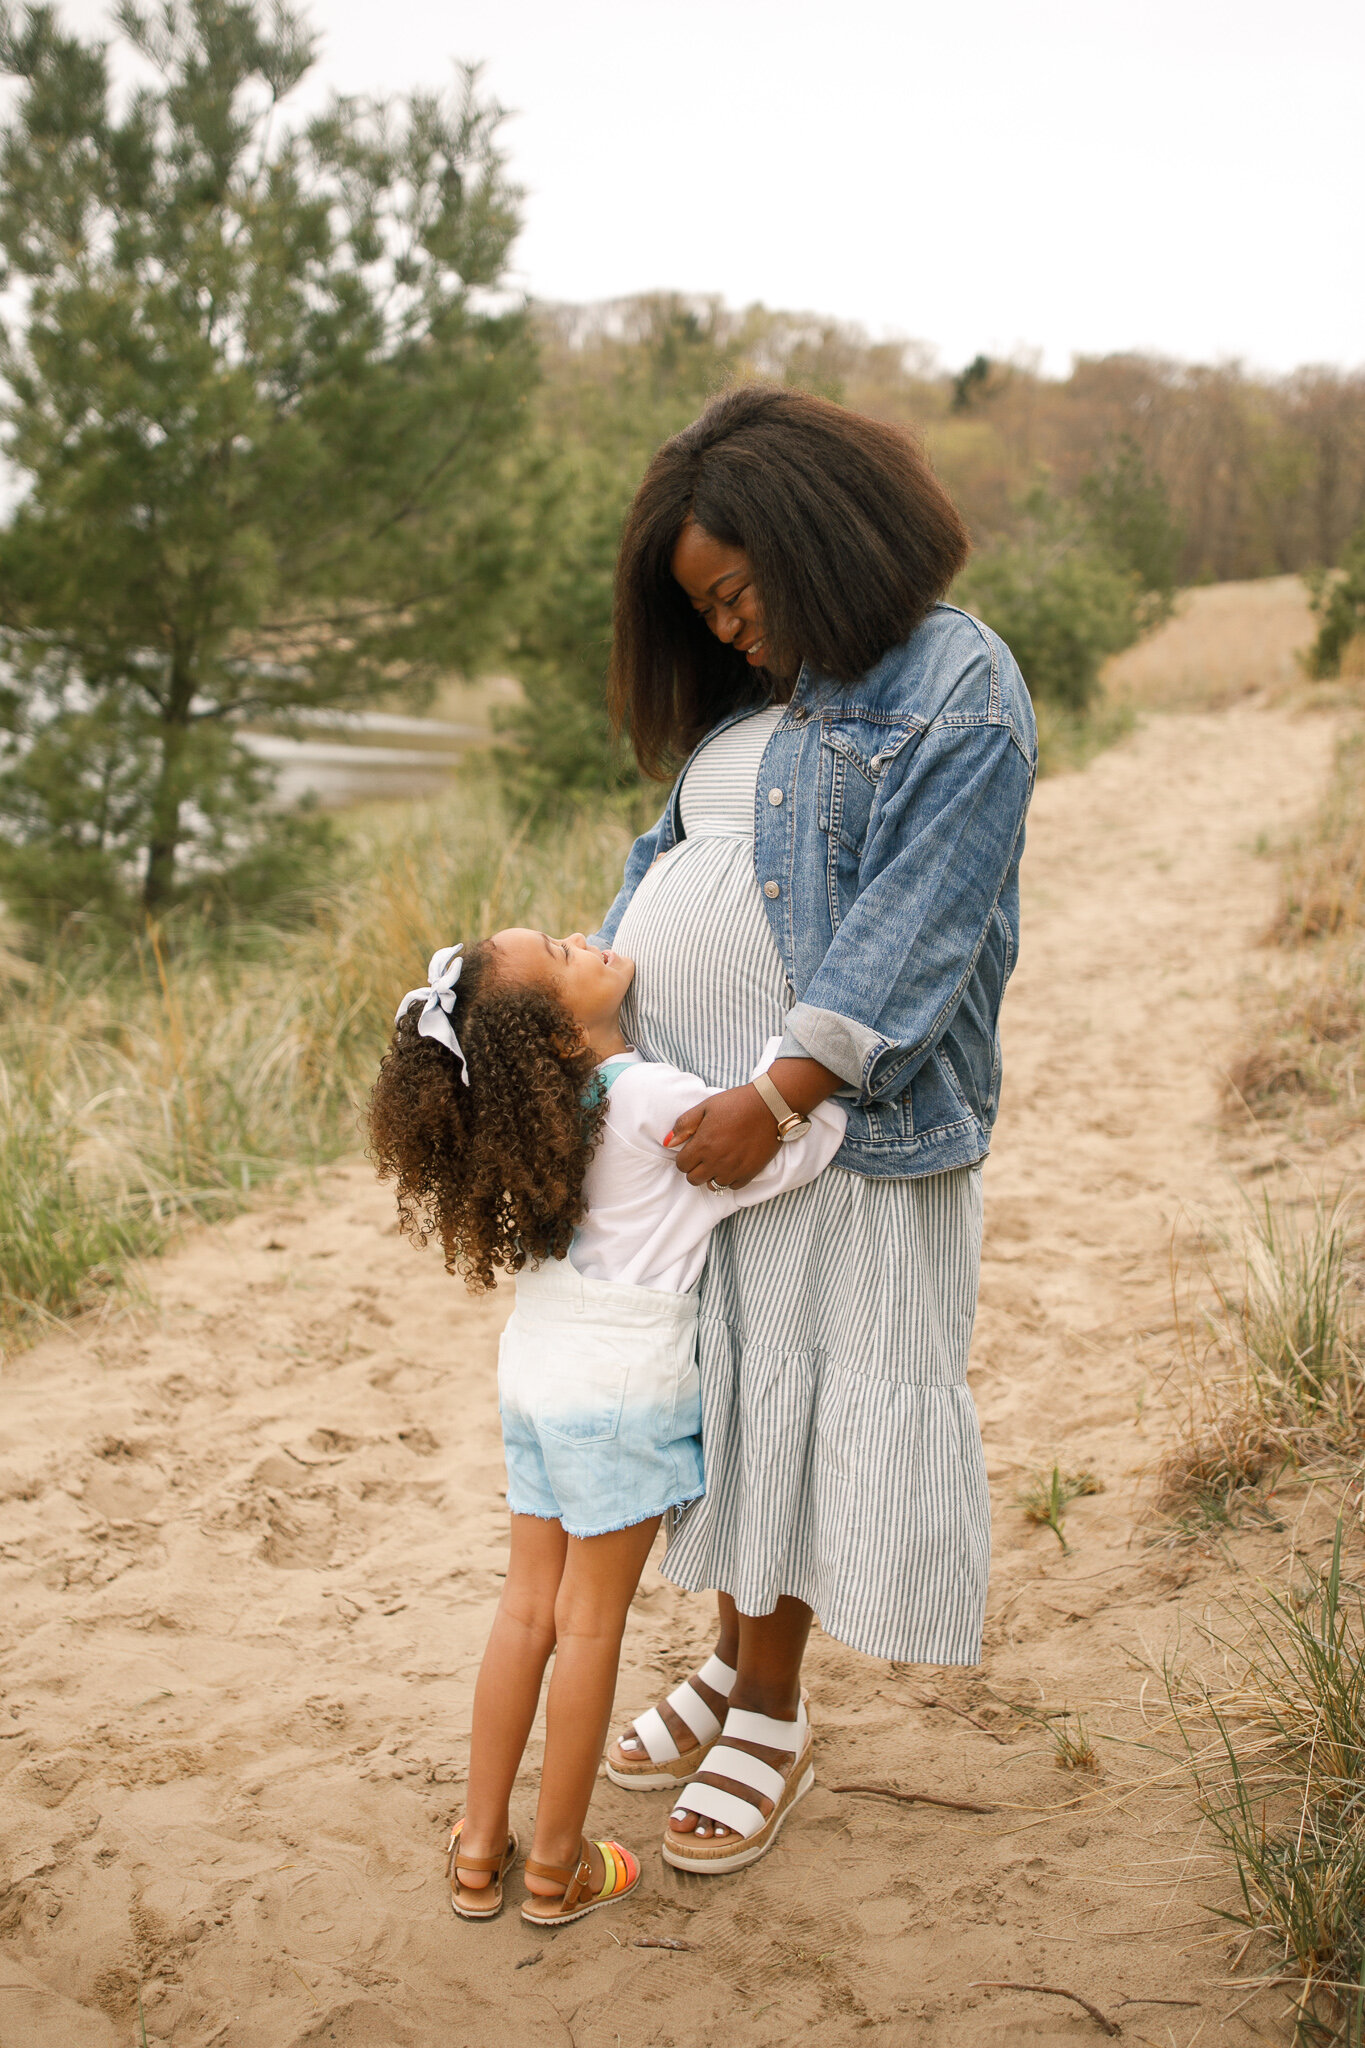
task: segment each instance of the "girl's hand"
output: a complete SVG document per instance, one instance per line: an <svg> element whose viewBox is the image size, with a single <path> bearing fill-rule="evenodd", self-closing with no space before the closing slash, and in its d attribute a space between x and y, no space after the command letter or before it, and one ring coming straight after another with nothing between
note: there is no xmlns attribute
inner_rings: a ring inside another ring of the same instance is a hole
<svg viewBox="0 0 1365 2048"><path fill-rule="evenodd" d="M756 1090L748 1084L713 1095L676 1118L670 1146L678 1167L694 1186L714 1180L723 1187L743 1187L773 1159L779 1148L776 1121Z"/></svg>

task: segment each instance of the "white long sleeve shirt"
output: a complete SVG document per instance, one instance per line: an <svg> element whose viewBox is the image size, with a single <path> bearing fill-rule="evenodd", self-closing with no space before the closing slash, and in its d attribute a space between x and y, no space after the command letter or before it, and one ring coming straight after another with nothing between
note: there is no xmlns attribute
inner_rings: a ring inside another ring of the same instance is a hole
<svg viewBox="0 0 1365 2048"><path fill-rule="evenodd" d="M743 1188L718 1191L691 1184L663 1143L683 1111L719 1092L679 1068L633 1055L602 1063L617 1072L610 1086L604 1130L586 1176L587 1217L576 1234L569 1257L583 1278L622 1283L678 1294L689 1292L700 1278L711 1228L726 1217L810 1182L828 1165L843 1141L846 1117L840 1105L828 1100L811 1111L811 1130L801 1138L780 1146L774 1159ZM772 1039L755 1071L763 1072L776 1056L780 1040Z"/></svg>

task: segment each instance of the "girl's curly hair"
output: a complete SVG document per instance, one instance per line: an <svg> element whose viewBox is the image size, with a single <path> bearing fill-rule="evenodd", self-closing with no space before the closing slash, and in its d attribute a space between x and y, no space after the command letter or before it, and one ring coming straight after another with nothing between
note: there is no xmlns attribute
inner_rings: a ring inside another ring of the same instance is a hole
<svg viewBox="0 0 1365 2048"><path fill-rule="evenodd" d="M449 1272L461 1272L473 1292L493 1287L496 1266L514 1274L526 1264L566 1256L574 1229L585 1213L583 1181L605 1117L606 1093L593 1087L597 1060L567 1008L547 990L506 980L487 941L465 953L454 1019L471 1077L466 1087L457 1060L442 1044L418 1034L416 1005L398 1021L372 1092L368 1111L370 1154L381 1179L395 1180L401 1230L420 1246L438 1236Z"/></svg>

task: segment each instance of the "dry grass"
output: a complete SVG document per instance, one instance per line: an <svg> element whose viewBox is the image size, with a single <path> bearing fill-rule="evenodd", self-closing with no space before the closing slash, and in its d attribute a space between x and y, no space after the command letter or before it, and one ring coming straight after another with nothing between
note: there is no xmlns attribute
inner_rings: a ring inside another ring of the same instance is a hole
<svg viewBox="0 0 1365 2048"><path fill-rule="evenodd" d="M1365 735L1357 731L1342 742L1329 795L1311 831L1286 852L1281 900L1269 937L1300 952L1289 985L1260 993L1252 1039L1229 1068L1228 1097L1233 1115L1285 1114L1299 1107L1317 1108L1323 1136L1365 1118Z"/></svg>
<svg viewBox="0 0 1365 2048"><path fill-rule="evenodd" d="M597 919L617 886L628 830L612 817L581 817L550 838L514 836L494 796L470 784L448 799L374 812L359 829L355 880L318 905L315 923L296 933L258 930L224 939L152 930L125 955L105 964L80 954L0 980L0 1329L13 1339L40 1322L88 1308L115 1283L130 1256L158 1248L182 1218L226 1214L263 1182L359 1146L361 1109L399 994L422 979L429 955L439 943L519 922L566 930Z"/></svg>
<svg viewBox="0 0 1365 2048"><path fill-rule="evenodd" d="M1155 1506L1181 1536L1238 1521L1249 1510L1265 1513L1267 1487L1281 1472L1313 1460L1358 1460L1365 1447L1365 1305L1354 1210L1343 1196L1333 1200L1317 1197L1304 1211L1288 1212L1266 1201L1249 1218L1239 1244L1223 1246L1224 1263L1234 1265L1236 1280L1226 1280L1205 1260L1199 1282L1213 1302L1193 1325L1183 1319L1176 1434L1158 1469Z"/></svg>
<svg viewBox="0 0 1365 2048"><path fill-rule="evenodd" d="M1343 1568L1344 1528L1338 1521L1330 1566L1289 1592L1268 1592L1237 1603L1213 1646L1222 1653L1225 1681L1217 1692L1168 1672L1168 1691L1191 1762L1202 1810L1235 1861L1242 1903L1226 1915L1269 1948L1265 1981L1294 1984L1295 2041L1316 2048L1360 2048L1365 2039L1365 1598L1359 1585L1348 1584Z"/></svg>
<svg viewBox="0 0 1365 2048"><path fill-rule="evenodd" d="M1312 831L1292 848L1286 860L1282 900L1273 934L1284 943L1295 944L1333 934L1345 934L1365 928L1365 734L1354 732L1343 741L1337 756L1332 787Z"/></svg>
<svg viewBox="0 0 1365 2048"><path fill-rule="evenodd" d="M1313 640L1316 626L1303 580L1295 575L1192 588L1181 593L1174 616L1149 637L1109 660L1103 678L1107 695L1115 706L1153 710L1219 709L1262 691L1278 694L1303 684L1299 655Z"/></svg>

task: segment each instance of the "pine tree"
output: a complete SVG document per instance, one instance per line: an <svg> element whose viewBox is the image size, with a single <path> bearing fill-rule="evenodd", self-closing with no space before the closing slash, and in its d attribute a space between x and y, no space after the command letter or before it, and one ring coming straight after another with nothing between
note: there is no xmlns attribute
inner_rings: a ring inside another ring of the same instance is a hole
<svg viewBox="0 0 1365 2048"><path fill-rule="evenodd" d="M0 141L0 236L14 316L0 352L6 452L26 488L0 539L0 620L11 672L0 702L9 763L0 781L0 833L33 880L36 861L66 901L125 888L135 871L149 911L172 902L181 876L236 849L264 790L231 734L243 714L351 704L474 662L490 647L520 548L514 477L536 357L524 313L500 290L519 210L495 140L501 111L482 97L472 69L449 101L427 91L390 104L338 99L320 118L291 126L280 109L313 64L314 38L285 0L170 0L150 13L125 0L115 18L142 82L117 93L105 48L64 33L52 6L0 11L0 66L22 83Z"/></svg>

